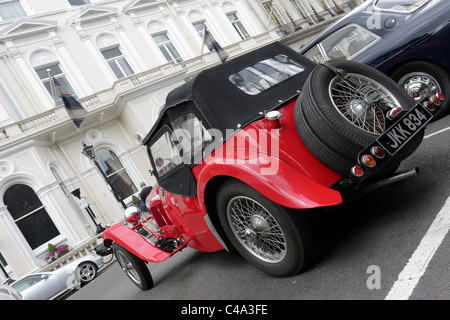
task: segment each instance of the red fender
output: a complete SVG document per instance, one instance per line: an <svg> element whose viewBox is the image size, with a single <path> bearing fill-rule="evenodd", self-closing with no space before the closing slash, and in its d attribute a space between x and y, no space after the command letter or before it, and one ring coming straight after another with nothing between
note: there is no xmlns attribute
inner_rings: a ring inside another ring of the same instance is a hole
<svg viewBox="0 0 450 320"><path fill-rule="evenodd" d="M239 180L247 184L272 201L288 208L303 209L332 206L342 203L342 198L339 192L328 187L322 185L312 180L281 159L253 151L246 151L245 161L237 162L229 161L225 160L221 162L215 161L207 162L201 170L197 179L198 184L197 189L201 205L205 207L204 200L206 187L210 179L219 176L228 176ZM229 151L228 154L236 158L233 151Z"/></svg>
<svg viewBox="0 0 450 320"><path fill-rule="evenodd" d="M106 239L111 240L115 242L136 256L143 260L155 263L157 263L165 260L179 250L169 253L164 251L153 245L146 240L141 235L129 228L121 224L117 224L112 226L104 231L102 236L104 243Z"/></svg>

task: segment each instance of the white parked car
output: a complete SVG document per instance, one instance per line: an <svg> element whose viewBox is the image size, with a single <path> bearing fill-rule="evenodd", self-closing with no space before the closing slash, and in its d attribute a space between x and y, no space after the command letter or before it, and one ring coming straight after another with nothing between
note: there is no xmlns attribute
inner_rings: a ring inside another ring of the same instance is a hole
<svg viewBox="0 0 450 320"><path fill-rule="evenodd" d="M55 271L30 274L19 279L9 285L22 295L23 300L41 300L54 299L71 290L79 287L91 281L96 277L98 269L104 265L103 258L96 254L92 254L83 257L60 268Z"/></svg>
<svg viewBox="0 0 450 320"><path fill-rule="evenodd" d="M0 300L22 300L22 296L13 288L9 286L5 285L1 284L3 285L0 285Z"/></svg>

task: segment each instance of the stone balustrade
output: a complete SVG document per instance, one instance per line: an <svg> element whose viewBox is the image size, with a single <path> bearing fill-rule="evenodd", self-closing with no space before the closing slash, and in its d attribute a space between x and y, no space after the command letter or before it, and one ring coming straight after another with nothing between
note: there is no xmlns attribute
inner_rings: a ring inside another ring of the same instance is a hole
<svg viewBox="0 0 450 320"><path fill-rule="evenodd" d="M35 272L44 272L53 271L63 266L84 256L94 253L94 249L97 245L101 243L101 239L98 239L98 236L94 236L81 243L75 247L70 249L68 253L53 262L42 267Z"/></svg>

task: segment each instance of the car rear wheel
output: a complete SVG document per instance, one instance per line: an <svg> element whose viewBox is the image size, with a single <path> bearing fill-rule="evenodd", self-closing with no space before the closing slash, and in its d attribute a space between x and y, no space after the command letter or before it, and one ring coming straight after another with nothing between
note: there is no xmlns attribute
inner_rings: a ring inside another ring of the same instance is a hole
<svg viewBox="0 0 450 320"><path fill-rule="evenodd" d="M434 95L437 93L442 93L446 98L450 91L450 75L440 66L434 63L426 61L412 61L399 67L391 74L391 78L398 83L413 100L413 101L417 103L428 96ZM442 105L441 109L435 117L434 121L450 113L450 99L445 99Z"/></svg>
<svg viewBox="0 0 450 320"><path fill-rule="evenodd" d="M144 261L137 257L121 246L114 242L113 247L114 253L119 264L122 269L126 274L131 281L139 288L144 291L149 289L153 287L153 280L151 275Z"/></svg>
<svg viewBox="0 0 450 320"><path fill-rule="evenodd" d="M301 94L295 106L294 117L296 128L305 145L319 160L332 169L343 174L348 174L356 162L359 152L374 141L381 134L386 130L386 115L389 110L399 107L408 110L414 107L412 100L388 77L376 70L365 65L351 61L331 61L332 66L345 70L356 83L350 83L324 65L317 66L312 72L305 83ZM387 173L396 169L401 161L411 154L420 144L423 138L423 130L400 150L383 171ZM375 92L374 96L369 96L368 92Z"/></svg>
<svg viewBox="0 0 450 320"><path fill-rule="evenodd" d="M82 262L78 267L77 271L80 282L83 285L88 283L94 279L96 277L97 273L97 267L94 263L90 262Z"/></svg>
<svg viewBox="0 0 450 320"><path fill-rule="evenodd" d="M288 276L296 274L304 269L310 257L312 249L312 238L308 223L302 219L301 213L294 215L284 208L266 198L244 183L234 180L229 180L222 185L217 196L217 206L220 222L227 236L234 247L244 258L258 268L269 274L277 276Z"/></svg>

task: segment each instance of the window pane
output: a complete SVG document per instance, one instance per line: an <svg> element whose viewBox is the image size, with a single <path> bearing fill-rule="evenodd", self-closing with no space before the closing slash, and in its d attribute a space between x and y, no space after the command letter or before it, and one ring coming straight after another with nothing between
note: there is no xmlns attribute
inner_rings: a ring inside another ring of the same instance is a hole
<svg viewBox="0 0 450 320"><path fill-rule="evenodd" d="M416 10L426 3L429 0L378 0L376 3L376 7L380 9L391 10L405 12L411 12Z"/></svg>
<svg viewBox="0 0 450 320"><path fill-rule="evenodd" d="M4 202L7 206L7 208L15 221L38 208L43 207L41 202L35 193L33 189L25 185L18 184L8 188L4 195Z"/></svg>
<svg viewBox="0 0 450 320"><path fill-rule="evenodd" d="M77 96L70 84L67 80L65 75L60 68L59 64L37 68L35 70L48 92L53 98L51 84L48 72L47 70L50 69L51 74L60 84L64 89L64 90L70 94L75 98L77 98ZM56 105L63 104L62 99L56 96Z"/></svg>
<svg viewBox="0 0 450 320"><path fill-rule="evenodd" d="M89 0L69 0L69 3L73 6L77 6L86 4L90 3Z"/></svg>
<svg viewBox="0 0 450 320"><path fill-rule="evenodd" d="M124 73L128 76L133 74L134 73L130 66L124 57L120 58L117 61Z"/></svg>
<svg viewBox="0 0 450 320"><path fill-rule="evenodd" d="M60 234L56 227L43 206L41 202L33 190L26 185L18 184L7 189L4 195L4 202L16 224L32 249L35 249L49 241Z"/></svg>
<svg viewBox="0 0 450 320"><path fill-rule="evenodd" d="M175 62L181 62L182 60L179 54L172 43L170 43L166 45L167 49L169 50L171 55L173 58Z"/></svg>
<svg viewBox="0 0 450 320"><path fill-rule="evenodd" d="M161 51L168 62L174 63L174 60L167 49L166 48L165 46L160 46L160 51Z"/></svg>
<svg viewBox="0 0 450 320"><path fill-rule="evenodd" d="M122 55L122 54L119 48L117 47L115 48L114 48L102 51L102 53L105 59L109 59L117 57Z"/></svg>
<svg viewBox="0 0 450 320"><path fill-rule="evenodd" d="M5 20L17 18L21 17L26 16L26 14L19 2L18 0L14 1L1 1L0 4L0 15L3 20Z"/></svg>
<svg viewBox="0 0 450 320"><path fill-rule="evenodd" d="M348 59L349 58L365 49L379 39L379 38L363 28L355 26L349 26L343 28L324 40L321 44L329 59L334 60Z"/></svg>
<svg viewBox="0 0 450 320"><path fill-rule="evenodd" d="M41 80L44 80L49 78L49 75L47 70L50 69L50 73L55 77L63 73L61 69L58 64L50 66L35 69L37 70L36 71L36 72Z"/></svg>
<svg viewBox="0 0 450 320"><path fill-rule="evenodd" d="M159 35L153 36L154 39L157 44L159 44L170 41L167 35L166 34L163 34Z"/></svg>
<svg viewBox="0 0 450 320"><path fill-rule="evenodd" d="M16 222L23 235L32 249L35 249L40 246L48 242L60 234L48 214L44 208L42 208L36 212Z"/></svg>
<svg viewBox="0 0 450 320"><path fill-rule="evenodd" d="M115 154L115 153L110 150L105 149L101 149L96 151L96 157L99 164L101 168L106 175L110 175L123 168L123 167L120 161Z"/></svg>
<svg viewBox="0 0 450 320"><path fill-rule="evenodd" d="M119 48L117 47L102 51L102 54L108 63L117 78L120 79L126 76L134 74L132 69L126 60Z"/></svg>
<svg viewBox="0 0 450 320"><path fill-rule="evenodd" d="M123 200L129 196L137 191L137 189L121 163L118 157L111 150L103 149L99 149L96 153L96 157L99 164L101 168L108 178L108 182L113 190L116 196Z"/></svg>
<svg viewBox="0 0 450 320"><path fill-rule="evenodd" d="M174 136L178 140L179 144L177 148L179 150L184 163L189 164L196 153L202 152L204 148L213 142L213 138L203 125L202 122L192 113L191 113L178 117L172 121L172 126L174 130Z"/></svg>
<svg viewBox="0 0 450 320"><path fill-rule="evenodd" d="M44 279L40 274L35 274L37 275L30 275L23 279L16 282L11 285L14 289L20 293L21 292L35 285L41 281L45 280Z"/></svg>
<svg viewBox="0 0 450 320"><path fill-rule="evenodd" d="M155 163L156 169L158 176L162 176L174 168L182 162L178 152L168 132L165 132L155 143L150 146L150 152Z"/></svg>
<svg viewBox="0 0 450 320"><path fill-rule="evenodd" d="M318 46L315 46L305 54L306 57L313 61L317 63L321 63L325 61L322 54L321 54L319 49Z"/></svg>
<svg viewBox="0 0 450 320"><path fill-rule="evenodd" d="M245 28L239 19L236 14L227 14L228 18L237 32L241 38L241 39L245 39L249 37L249 35Z"/></svg>
<svg viewBox="0 0 450 320"><path fill-rule="evenodd" d="M128 197L134 193L138 191L134 185L131 179L124 169L123 169L108 177L108 178L112 187L115 191L116 195L122 199L122 200Z"/></svg>
<svg viewBox="0 0 450 320"><path fill-rule="evenodd" d="M285 55L280 54L268 59L261 61L238 72L231 75L229 79L234 85L249 95L256 95L280 82L285 80L299 73L304 71L305 68Z"/></svg>
<svg viewBox="0 0 450 320"><path fill-rule="evenodd" d="M108 63L115 75L118 79L123 78L124 76L123 72L120 69L115 60L111 61L108 62Z"/></svg>
<svg viewBox="0 0 450 320"><path fill-rule="evenodd" d="M158 46L160 50L168 62L175 63L180 62L183 60L182 59L178 52L175 48L167 34L162 34L158 35L154 35L152 36L155 42Z"/></svg>

